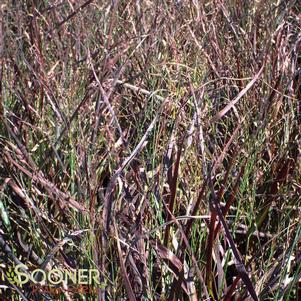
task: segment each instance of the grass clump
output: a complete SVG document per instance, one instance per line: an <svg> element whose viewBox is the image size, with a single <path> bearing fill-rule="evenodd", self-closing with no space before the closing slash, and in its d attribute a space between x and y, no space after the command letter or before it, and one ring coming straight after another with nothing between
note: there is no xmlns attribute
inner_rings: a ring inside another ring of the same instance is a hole
<svg viewBox="0 0 301 301"><path fill-rule="evenodd" d="M142 1L4 1L0 7L0 153L0 244L1 300L258 300L298 300L300 296L300 138L301 122L300 111L301 51L300 22L301 8L298 1ZM40 282L43 273L50 273L55 269L73 272L84 268L98 271L90 285L66 282L55 285ZM37 269L41 270L22 285L11 268L24 263L23 275L31 275Z"/></svg>

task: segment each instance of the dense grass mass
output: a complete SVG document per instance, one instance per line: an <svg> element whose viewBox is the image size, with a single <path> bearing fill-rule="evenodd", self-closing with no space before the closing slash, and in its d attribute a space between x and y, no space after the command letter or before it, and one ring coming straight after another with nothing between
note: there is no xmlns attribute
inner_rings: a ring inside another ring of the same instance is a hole
<svg viewBox="0 0 301 301"><path fill-rule="evenodd" d="M297 0L240 1L236 0L176 1L151 1L35 0L13 1L3 0L0 5L0 250L0 300L237 300L301 300L301 225L299 217L301 212L301 104L301 3ZM25 284L14 273L14 267L21 263L26 265L23 272L28 275L37 268L49 273L53 269L72 271L80 269L97 269L99 274L87 288L65 282L55 286L40 282L43 272L37 273Z"/></svg>

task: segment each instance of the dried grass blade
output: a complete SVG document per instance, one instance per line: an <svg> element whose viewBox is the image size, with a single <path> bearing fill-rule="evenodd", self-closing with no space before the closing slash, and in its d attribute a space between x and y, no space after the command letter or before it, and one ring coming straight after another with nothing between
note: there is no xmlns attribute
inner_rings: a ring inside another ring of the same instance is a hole
<svg viewBox="0 0 301 301"><path fill-rule="evenodd" d="M219 204L217 201L217 198L214 189L211 177L211 170L209 173L209 184L211 192L214 205L218 216L222 224L225 231L225 235L233 253L235 265L239 275L245 284L250 294L255 301L259 300L256 293L255 289L248 275L245 267L242 261L241 257L233 239L227 224L223 216L223 214Z"/></svg>
<svg viewBox="0 0 301 301"><path fill-rule="evenodd" d="M264 65L262 65L262 66L258 72L253 78L247 85L238 95L237 97L228 104L219 112L209 120L209 124L212 124L220 119L232 108L233 108L236 103L244 96L260 77L264 69Z"/></svg>
<svg viewBox="0 0 301 301"><path fill-rule="evenodd" d="M124 262L121 248L120 244L119 237L117 229L115 222L114 223L114 230L116 238L117 247L120 265L121 270L123 277L124 284L130 301L136 301L136 298L130 282L126 269Z"/></svg>

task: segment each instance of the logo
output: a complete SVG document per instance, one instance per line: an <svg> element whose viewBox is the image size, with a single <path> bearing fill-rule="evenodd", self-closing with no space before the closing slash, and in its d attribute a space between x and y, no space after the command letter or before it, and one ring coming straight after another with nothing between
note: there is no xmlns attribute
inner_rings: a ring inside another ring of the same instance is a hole
<svg viewBox="0 0 301 301"><path fill-rule="evenodd" d="M14 267L9 267L2 275L2 280L6 279L10 284L15 285L22 287L23 285L28 283L32 286L36 285L39 287L54 287L58 288L59 286L66 287L75 287L77 286L82 287L84 286L93 288L97 288L104 287L104 284L100 284L100 272L96 269L64 269L56 268L45 271L45 270L37 268L38 269L31 270L24 264L19 264Z"/></svg>
<svg viewBox="0 0 301 301"><path fill-rule="evenodd" d="M106 287L105 283L100 283L100 272L96 269L68 269L54 268L45 270L37 268L38 269L30 269L26 264L20 264L11 267L1 264L0 271L0 282L5 280L5 289L8 288L7 284L13 285L25 290L33 294L37 294L44 293L56 299L58 299L66 293L74 295L83 295L93 297L97 296L98 290Z"/></svg>

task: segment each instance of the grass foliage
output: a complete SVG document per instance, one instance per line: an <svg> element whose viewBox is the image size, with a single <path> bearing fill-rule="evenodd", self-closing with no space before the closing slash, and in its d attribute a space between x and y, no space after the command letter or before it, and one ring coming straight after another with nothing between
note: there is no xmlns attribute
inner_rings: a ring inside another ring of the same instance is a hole
<svg viewBox="0 0 301 301"><path fill-rule="evenodd" d="M301 6L299 0L257 1L222 0L198 1L161 1L26 0L0 2L0 49L0 272L4 278L0 288L1 300L211 300L298 300L301 295L301 224L299 219L301 211L300 145L301 119ZM94 268L100 270L99 285L95 291L86 293L68 291L68 285L59 293L53 294L29 283L22 286L7 281L13 276L9 268L20 263L26 264L29 271L39 268L48 271L55 268L67 269Z"/></svg>

